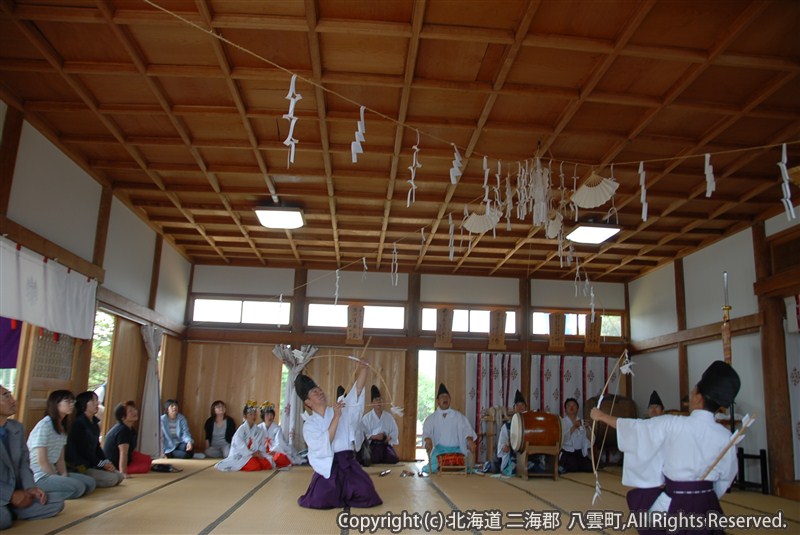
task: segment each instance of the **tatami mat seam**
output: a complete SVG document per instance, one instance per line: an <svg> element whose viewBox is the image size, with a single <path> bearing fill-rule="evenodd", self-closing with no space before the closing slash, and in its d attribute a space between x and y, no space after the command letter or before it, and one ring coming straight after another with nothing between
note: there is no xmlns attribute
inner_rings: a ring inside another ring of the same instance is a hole
<svg viewBox="0 0 800 535"><path fill-rule="evenodd" d="M450 506L453 511L461 511L449 497L431 478L427 478L428 484L432 486L449 507ZM476 530L472 530L473 535L481 535L481 532Z"/></svg>
<svg viewBox="0 0 800 535"><path fill-rule="evenodd" d="M54 535L94 518L144 497L169 486L194 476L206 470L212 466L210 466L185 475L142 493L100 510L73 521L47 533L44 535Z"/></svg>
<svg viewBox="0 0 800 535"><path fill-rule="evenodd" d="M245 503L258 491L273 479L279 472L274 470L270 475L252 489L240 499L232 506L215 520L198 533L200 535L206 535L210 533Z"/></svg>

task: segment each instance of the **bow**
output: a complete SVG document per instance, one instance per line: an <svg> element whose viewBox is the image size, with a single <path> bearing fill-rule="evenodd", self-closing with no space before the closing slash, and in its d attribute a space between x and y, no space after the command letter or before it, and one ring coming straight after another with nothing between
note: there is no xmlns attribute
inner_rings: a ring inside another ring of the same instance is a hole
<svg viewBox="0 0 800 535"><path fill-rule="evenodd" d="M618 359L612 372L609 376L599 396L596 407L599 409L603 400L608 387L617 370L624 375L634 375L632 369L633 363L630 359L626 348ZM593 471L595 478L595 492L592 499L593 506L601 494L601 487L599 481L599 475L597 470L599 463L599 457L604 446L608 430L608 425L606 428L603 439L598 454L597 460L595 460L594 444L595 442L595 432L597 420L593 420L591 430L590 444L591 446L591 456ZM619 388L619 380L616 387L609 414L613 414L613 409Z"/></svg>

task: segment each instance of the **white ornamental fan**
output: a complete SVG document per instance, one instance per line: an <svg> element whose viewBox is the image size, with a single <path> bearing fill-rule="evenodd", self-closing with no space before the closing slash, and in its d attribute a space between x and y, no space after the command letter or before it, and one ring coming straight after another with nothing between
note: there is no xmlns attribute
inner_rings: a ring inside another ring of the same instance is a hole
<svg viewBox="0 0 800 535"><path fill-rule="evenodd" d="M560 232L562 227L563 215L555 210L552 217L547 220L546 227L546 235L548 239L556 239Z"/></svg>
<svg viewBox="0 0 800 535"><path fill-rule="evenodd" d="M595 173L594 173L572 194L571 201L579 207L586 209L598 207L610 200L618 188L620 184L609 178L602 177Z"/></svg>
<svg viewBox="0 0 800 535"><path fill-rule="evenodd" d="M470 232L479 234L484 233L494 228L499 223L501 216L501 212L490 205L486 205L486 209L484 214L471 213L461 225Z"/></svg>

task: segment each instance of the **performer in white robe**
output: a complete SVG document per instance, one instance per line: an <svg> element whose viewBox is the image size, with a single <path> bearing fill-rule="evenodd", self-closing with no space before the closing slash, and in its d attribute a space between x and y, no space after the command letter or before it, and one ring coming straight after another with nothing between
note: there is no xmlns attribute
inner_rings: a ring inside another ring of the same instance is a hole
<svg viewBox="0 0 800 535"><path fill-rule="evenodd" d="M468 450L474 460L476 447L475 440L477 436L466 417L458 411L450 408L450 395L443 383L440 383L437 393L437 409L424 420L423 427L423 437L429 460L429 464L422 468L424 472L436 472L438 468L438 454L460 453L466 457Z"/></svg>
<svg viewBox="0 0 800 535"><path fill-rule="evenodd" d="M281 428L278 424L274 422L275 414L274 404L267 401L261 404L260 411L262 422L258 424L265 439L265 444L266 456L274 468L283 468L292 464L291 458L284 451L289 442L283 433Z"/></svg>
<svg viewBox="0 0 800 535"><path fill-rule="evenodd" d="M380 391L376 385L371 386L371 402L373 409L362 417L360 423L360 432L364 440L361 463L366 466L373 464L396 464L399 459L393 447L399 443L399 433L397 425L392 414L383 410L383 401Z"/></svg>
<svg viewBox="0 0 800 535"><path fill-rule="evenodd" d="M730 449L704 480L700 479L731 440L731 432L714 420L714 413L721 407L730 406L739 390L740 380L734 369L722 361L715 361L706 370L690 395L690 417L666 415L648 419L624 419L608 415L593 407L591 417L616 428L619 448L624 454L622 484L637 487L629 492L627 498L631 511L662 511L704 515L712 511L722 514L719 499L729 488L737 472L737 461L734 448ZM714 532L694 530L685 533L700 534ZM640 533L664 533L651 530L639 529Z"/></svg>
<svg viewBox="0 0 800 535"><path fill-rule="evenodd" d="M662 401L656 390L653 390L650 396L648 406L647 413L647 417L650 418L662 415L664 414L664 406Z"/></svg>
<svg viewBox="0 0 800 535"><path fill-rule="evenodd" d="M273 468L271 464L266 458L265 439L261 428L256 423L258 408L255 402L248 401L244 408L243 413L245 420L234 434L228 456L216 464L216 469L224 472L239 471L255 471Z"/></svg>
<svg viewBox="0 0 800 535"><path fill-rule="evenodd" d="M593 469L589 455L589 449L591 445L588 434L590 428L578 417L579 405L576 399L568 398L564 404L566 414L562 419L562 437L561 452L559 460L559 468L561 472L592 472Z"/></svg>
<svg viewBox="0 0 800 535"><path fill-rule="evenodd" d="M510 442L510 435L511 419L501 425L497 445L497 456L500 462L499 471L506 476L511 476L515 475L516 467L516 453L513 449ZM540 455L534 455L528 462L527 468L529 472L539 473L544 471L544 456ZM519 414L529 411L525 398L518 389L515 394L514 405L514 413Z"/></svg>
<svg viewBox="0 0 800 535"><path fill-rule="evenodd" d="M367 363L361 361L356 381L347 396L332 407L328 406L324 391L307 375L299 375L295 380L295 389L305 407L311 410L311 414L303 413L304 422L303 435L308 447L308 460L315 472L305 494L298 499L298 504L304 507L319 509L326 509L342 507L371 507L383 504L369 476L358 463L355 456L356 436L359 422L364 409L364 386L366 381Z"/></svg>

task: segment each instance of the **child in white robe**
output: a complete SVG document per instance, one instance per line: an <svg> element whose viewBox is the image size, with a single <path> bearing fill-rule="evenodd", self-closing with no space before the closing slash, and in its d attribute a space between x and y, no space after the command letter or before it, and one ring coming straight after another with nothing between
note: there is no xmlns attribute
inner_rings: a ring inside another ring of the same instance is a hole
<svg viewBox="0 0 800 535"><path fill-rule="evenodd" d="M243 410L245 420L234 433L229 454L225 459L216 464L217 471L255 471L272 469L272 465L266 457L265 440L262 429L256 423L258 408L255 401L248 401Z"/></svg>

